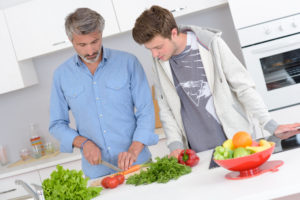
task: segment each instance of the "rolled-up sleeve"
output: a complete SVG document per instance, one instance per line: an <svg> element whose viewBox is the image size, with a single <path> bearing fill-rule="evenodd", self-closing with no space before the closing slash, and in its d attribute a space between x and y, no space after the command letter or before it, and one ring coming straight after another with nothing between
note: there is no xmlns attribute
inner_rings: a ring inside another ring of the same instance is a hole
<svg viewBox="0 0 300 200"><path fill-rule="evenodd" d="M66 100L62 90L60 82L59 73L56 71L54 74L51 92L50 105L50 120L49 131L55 138L59 140L60 144L60 151L63 152L72 153L73 151L73 141L75 137L79 135L78 132L71 128L69 126L70 121L69 120L69 107Z"/></svg>
<svg viewBox="0 0 300 200"><path fill-rule="evenodd" d="M133 141L137 141L142 143L148 146L157 144L158 140L159 140L158 135L154 133L155 123L154 107L153 104L151 92L148 83L147 79L142 66L139 61L135 58L133 67L133 71L131 75L131 89L133 100L135 105L136 111L135 116L136 114L137 124L136 129L133 136Z"/></svg>

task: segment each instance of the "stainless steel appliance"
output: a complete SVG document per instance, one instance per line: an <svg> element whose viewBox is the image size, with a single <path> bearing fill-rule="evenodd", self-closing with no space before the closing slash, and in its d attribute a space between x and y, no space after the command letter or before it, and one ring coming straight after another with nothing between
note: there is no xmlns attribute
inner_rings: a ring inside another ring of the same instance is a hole
<svg viewBox="0 0 300 200"><path fill-rule="evenodd" d="M269 109L273 110L290 106L300 103L300 13L300 5L297 0L280 0L276 1L268 0L246 0L242 1L238 0L228 0L233 19L239 38L246 66L256 84L256 88L263 98Z"/></svg>

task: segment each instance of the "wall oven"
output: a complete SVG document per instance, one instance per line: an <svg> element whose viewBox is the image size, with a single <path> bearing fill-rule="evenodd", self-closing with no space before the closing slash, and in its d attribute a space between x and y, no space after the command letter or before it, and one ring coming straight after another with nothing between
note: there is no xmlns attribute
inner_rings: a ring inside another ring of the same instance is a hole
<svg viewBox="0 0 300 200"><path fill-rule="evenodd" d="M290 106L295 105L300 103L300 13L265 22L247 27L242 28L237 30L241 45L246 66L256 84L256 87L258 91L262 96L270 111L273 110Z"/></svg>

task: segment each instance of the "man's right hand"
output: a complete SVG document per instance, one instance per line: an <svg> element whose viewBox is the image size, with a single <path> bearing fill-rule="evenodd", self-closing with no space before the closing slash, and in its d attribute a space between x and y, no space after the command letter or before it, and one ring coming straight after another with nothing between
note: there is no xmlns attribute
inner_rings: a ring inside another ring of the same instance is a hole
<svg viewBox="0 0 300 200"><path fill-rule="evenodd" d="M172 151L169 156L170 157L174 157L178 159L178 157L180 153L183 149L177 149L173 151Z"/></svg>
<svg viewBox="0 0 300 200"><path fill-rule="evenodd" d="M92 165L96 165L100 164L101 160L101 150L99 148L96 144L89 140L83 146L83 154L86 160Z"/></svg>

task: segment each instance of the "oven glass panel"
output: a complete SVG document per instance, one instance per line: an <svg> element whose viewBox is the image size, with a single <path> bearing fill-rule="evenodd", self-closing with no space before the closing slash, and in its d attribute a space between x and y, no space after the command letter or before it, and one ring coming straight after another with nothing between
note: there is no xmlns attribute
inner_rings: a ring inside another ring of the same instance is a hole
<svg viewBox="0 0 300 200"><path fill-rule="evenodd" d="M261 64L266 84L268 91L288 86L296 84L300 82L300 49L295 49L297 50L294 50L266 57L260 59Z"/></svg>

